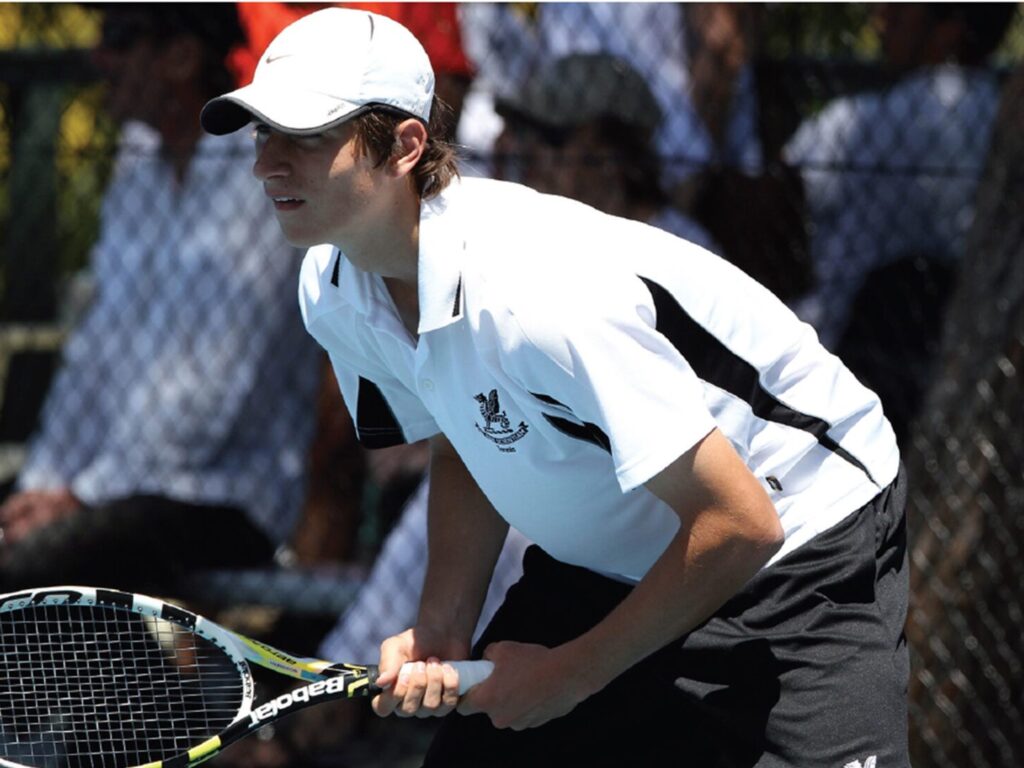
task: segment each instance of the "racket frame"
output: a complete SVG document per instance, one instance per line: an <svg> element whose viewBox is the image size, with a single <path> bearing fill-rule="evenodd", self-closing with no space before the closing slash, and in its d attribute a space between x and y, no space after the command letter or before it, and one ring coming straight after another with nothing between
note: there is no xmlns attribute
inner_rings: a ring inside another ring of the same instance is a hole
<svg viewBox="0 0 1024 768"><path fill-rule="evenodd" d="M105 606L159 621L166 621L207 640L225 653L238 673L242 691L242 700L233 720L219 733L181 754L132 768L190 768L211 758L233 742L286 714L325 700L370 695L378 690L371 684L378 674L375 666L338 664L318 659L294 656L269 645L229 630L195 613L152 597L113 589L78 586L61 586L30 590L0 595L0 614L35 606L60 605ZM253 708L255 687L248 661L309 683ZM23 764L10 762L0 756L0 768L25 768Z"/></svg>

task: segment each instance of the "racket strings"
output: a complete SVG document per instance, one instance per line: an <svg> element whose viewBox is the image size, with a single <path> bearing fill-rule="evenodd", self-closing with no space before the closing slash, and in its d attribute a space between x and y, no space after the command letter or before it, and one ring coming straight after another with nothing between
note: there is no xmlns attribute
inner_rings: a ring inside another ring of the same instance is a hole
<svg viewBox="0 0 1024 768"><path fill-rule="evenodd" d="M57 605L40 605L0 614L0 754L11 761L42 768L123 768L177 755L223 730L236 716L244 697L244 682L230 658L212 643L174 625L112 608Z"/></svg>

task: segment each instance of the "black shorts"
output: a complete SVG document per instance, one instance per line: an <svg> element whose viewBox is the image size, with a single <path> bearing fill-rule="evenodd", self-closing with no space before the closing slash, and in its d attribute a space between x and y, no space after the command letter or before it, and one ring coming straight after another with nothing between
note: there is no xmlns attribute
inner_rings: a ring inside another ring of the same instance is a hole
<svg viewBox="0 0 1024 768"><path fill-rule="evenodd" d="M653 766L843 768L851 765L906 768L908 655L903 631L908 601L904 472L868 505L755 576L746 587L699 628L642 661L568 715L538 728L519 732L494 729L485 715L446 717L423 764L431 768L576 766ZM478 656L491 641L510 640L555 646L580 635L599 621L629 593L630 587L578 567L564 565L533 546L525 556L523 573L473 651Z"/></svg>

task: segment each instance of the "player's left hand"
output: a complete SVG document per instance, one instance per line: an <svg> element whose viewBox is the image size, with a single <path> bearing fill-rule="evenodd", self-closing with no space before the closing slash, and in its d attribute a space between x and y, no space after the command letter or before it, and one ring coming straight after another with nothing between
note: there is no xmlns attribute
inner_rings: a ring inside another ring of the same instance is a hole
<svg viewBox="0 0 1024 768"><path fill-rule="evenodd" d="M494 662L495 668L490 677L470 690L460 699L457 709L463 715L485 713L495 727L500 729L509 728L517 731L540 726L570 712L590 694L585 691L584 683L574 671L575 666L564 651L533 644L506 642L493 643L485 649L484 658Z"/></svg>

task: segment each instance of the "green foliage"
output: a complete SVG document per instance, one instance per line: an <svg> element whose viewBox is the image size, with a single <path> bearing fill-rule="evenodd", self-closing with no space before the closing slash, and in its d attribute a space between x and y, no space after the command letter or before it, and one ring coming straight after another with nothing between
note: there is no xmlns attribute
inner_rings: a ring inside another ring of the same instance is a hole
<svg viewBox="0 0 1024 768"><path fill-rule="evenodd" d="M90 247L97 235L99 207L107 179L116 131L103 114L100 85L58 84L53 108L60 111L53 121L45 120L43 125L56 125L55 135L33 136L33 151L53 152L54 185L43 178L33 187L21 182L17 190L12 189L14 110L25 110L35 85L22 82L0 82L0 233L11 231L12 218L19 215L19 199L23 206L36 201L24 199L34 193L51 198L55 219L42 241L53 243L56 253L46 255L36 268L24 262L27 245L0 238L0 292L3 298L8 269L43 269L52 264L57 276L69 274L85 265ZM99 39L99 13L74 4L0 3L0 57L45 55L49 52L92 48ZM30 64L8 64L11 72L23 65L28 72ZM53 82L40 81L40 88L54 89Z"/></svg>
<svg viewBox="0 0 1024 768"><path fill-rule="evenodd" d="M799 3L786 2L766 4L763 16L761 54L771 59L806 58L874 60L880 56L880 40L871 18L878 6L873 3ZM994 55L994 63L1000 66L1011 66L1024 60L1024 15L1018 10L1003 42Z"/></svg>
<svg viewBox="0 0 1024 768"><path fill-rule="evenodd" d="M842 58L875 59L879 53L879 38L870 21L874 6L869 3L773 3L766 6L763 21L762 55L772 59L805 58Z"/></svg>
<svg viewBox="0 0 1024 768"><path fill-rule="evenodd" d="M99 38L99 18L96 11L68 3L0 3L0 49L51 48L74 48L95 46Z"/></svg>
<svg viewBox="0 0 1024 768"><path fill-rule="evenodd" d="M994 62L1000 66L1011 66L1020 64L1024 59L1024 13L1018 10L1002 43L994 55Z"/></svg>
<svg viewBox="0 0 1024 768"><path fill-rule="evenodd" d="M108 180L117 138L117 127L107 118L102 106L103 86L99 84L79 90L72 94L62 117L56 156L58 180L58 195L57 206L58 272L64 276L85 266L91 246L98 236L99 215L104 191Z"/></svg>

